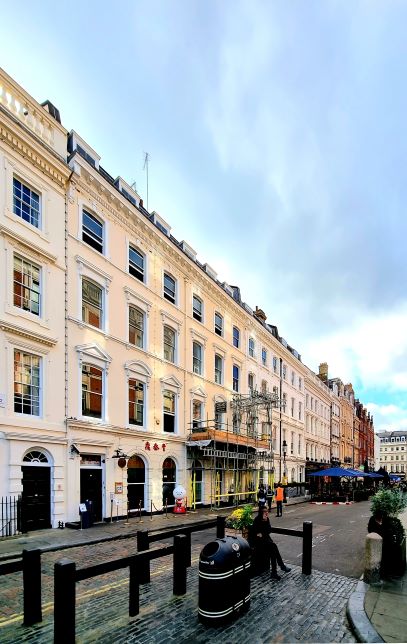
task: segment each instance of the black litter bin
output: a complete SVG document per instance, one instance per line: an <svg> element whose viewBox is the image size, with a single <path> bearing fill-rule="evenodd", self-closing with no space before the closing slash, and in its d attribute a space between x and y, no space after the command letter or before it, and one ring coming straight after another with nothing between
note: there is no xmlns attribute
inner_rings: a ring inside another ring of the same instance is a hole
<svg viewBox="0 0 407 644"><path fill-rule="evenodd" d="M199 565L199 620L206 625L213 626L220 625L236 617L240 613L248 610L250 603L250 558L251 550L247 541L240 536L227 536L222 539L217 539L207 544L201 551Z"/></svg>
<svg viewBox="0 0 407 644"><path fill-rule="evenodd" d="M81 527L82 529L86 529L90 527L90 521L89 512L86 510L80 510L81 523Z"/></svg>

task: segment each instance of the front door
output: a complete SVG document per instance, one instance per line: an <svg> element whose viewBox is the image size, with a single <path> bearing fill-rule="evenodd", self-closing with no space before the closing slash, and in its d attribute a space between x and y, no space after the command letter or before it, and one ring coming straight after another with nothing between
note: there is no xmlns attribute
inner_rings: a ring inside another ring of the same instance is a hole
<svg viewBox="0 0 407 644"><path fill-rule="evenodd" d="M102 521L102 469L89 469L81 468L80 475L80 502L84 503L87 501L92 501L93 521Z"/></svg>
<svg viewBox="0 0 407 644"><path fill-rule="evenodd" d="M50 481L51 479L50 473L51 471L50 467L34 466L22 466L22 528L23 532L34 530L49 528L51 527Z"/></svg>

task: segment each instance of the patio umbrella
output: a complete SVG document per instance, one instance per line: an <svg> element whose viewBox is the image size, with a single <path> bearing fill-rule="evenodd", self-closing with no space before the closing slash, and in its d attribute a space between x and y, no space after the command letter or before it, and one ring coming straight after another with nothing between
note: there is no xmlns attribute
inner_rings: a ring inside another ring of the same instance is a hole
<svg viewBox="0 0 407 644"><path fill-rule="evenodd" d="M310 473L309 476L319 476L340 477L349 477L353 478L361 476L366 476L362 472L354 470L337 467L333 467L335 468L330 468L319 471L320 472Z"/></svg>

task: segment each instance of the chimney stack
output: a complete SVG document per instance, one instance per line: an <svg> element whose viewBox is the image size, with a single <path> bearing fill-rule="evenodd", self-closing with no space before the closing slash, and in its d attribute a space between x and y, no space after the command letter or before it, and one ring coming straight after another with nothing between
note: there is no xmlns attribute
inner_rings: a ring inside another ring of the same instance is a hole
<svg viewBox="0 0 407 644"><path fill-rule="evenodd" d="M328 379L328 363L324 362L320 363L318 376L321 380L322 382L327 383Z"/></svg>
<svg viewBox="0 0 407 644"><path fill-rule="evenodd" d="M258 308L256 304L256 308L254 312L254 316L258 319L263 322L266 322L267 317L262 309Z"/></svg>

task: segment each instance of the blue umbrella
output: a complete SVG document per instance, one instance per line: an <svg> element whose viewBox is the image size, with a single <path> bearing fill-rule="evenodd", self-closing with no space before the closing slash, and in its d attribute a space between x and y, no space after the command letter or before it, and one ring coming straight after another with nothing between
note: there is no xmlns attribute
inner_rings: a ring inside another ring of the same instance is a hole
<svg viewBox="0 0 407 644"><path fill-rule="evenodd" d="M366 476L364 473L354 470L337 467L332 468L328 468L318 472L308 474L311 476L320 476L341 477L350 477L355 478L361 476Z"/></svg>

